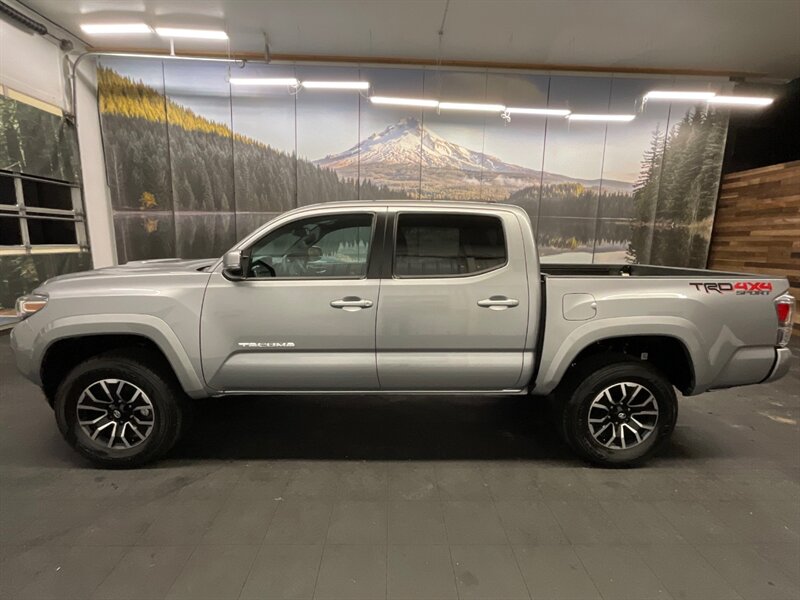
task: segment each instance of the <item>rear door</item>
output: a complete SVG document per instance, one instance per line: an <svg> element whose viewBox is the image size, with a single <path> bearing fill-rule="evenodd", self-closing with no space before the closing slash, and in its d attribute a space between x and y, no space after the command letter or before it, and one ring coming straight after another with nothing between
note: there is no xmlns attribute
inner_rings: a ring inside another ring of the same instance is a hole
<svg viewBox="0 0 800 600"><path fill-rule="evenodd" d="M381 286L376 338L378 371L381 389L418 391L431 390L507 390L520 389L529 309L527 273L520 223L512 211L474 209L454 211L439 207L415 209L389 209L389 223L391 259L387 260Z"/></svg>
<svg viewBox="0 0 800 600"><path fill-rule="evenodd" d="M379 287L379 273L371 271L374 255L382 245L385 208L358 211L334 209L328 212L282 219L243 250L250 253L250 268L245 280L229 281L218 269L210 278L203 304L201 320L201 348L203 372L209 387L219 391L378 390L375 353L375 326Z"/></svg>

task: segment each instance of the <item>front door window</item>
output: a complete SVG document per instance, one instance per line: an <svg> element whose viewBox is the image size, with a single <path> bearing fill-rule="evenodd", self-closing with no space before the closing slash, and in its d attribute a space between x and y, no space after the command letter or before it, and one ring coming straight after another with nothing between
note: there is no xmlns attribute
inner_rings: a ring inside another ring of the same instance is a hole
<svg viewBox="0 0 800 600"><path fill-rule="evenodd" d="M308 279L313 278L365 278L367 271L367 263L372 236L374 215L365 213L316 216L292 222L269 233L251 247L248 278Z"/></svg>

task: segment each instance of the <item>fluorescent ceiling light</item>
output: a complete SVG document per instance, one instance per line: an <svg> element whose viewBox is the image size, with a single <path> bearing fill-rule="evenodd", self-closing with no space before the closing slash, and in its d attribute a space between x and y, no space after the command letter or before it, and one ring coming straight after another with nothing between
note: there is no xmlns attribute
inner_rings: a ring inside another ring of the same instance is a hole
<svg viewBox="0 0 800 600"><path fill-rule="evenodd" d="M635 115L627 114L577 114L573 113L566 117L570 120L583 121L616 122L628 122L635 119Z"/></svg>
<svg viewBox="0 0 800 600"><path fill-rule="evenodd" d="M370 96L370 101L375 104L386 105L408 106L421 107L436 107L440 104L437 100L429 99L402 98L392 97Z"/></svg>
<svg viewBox="0 0 800 600"><path fill-rule="evenodd" d="M241 59L225 58L215 58L191 56L172 55L168 55L160 53L151 53L111 52L103 52L103 56L110 56L126 58L151 58L162 60L193 61L216 62L232 63L241 64Z"/></svg>
<svg viewBox="0 0 800 600"><path fill-rule="evenodd" d="M464 103L452 102L439 102L438 106L440 109L451 110L479 111L486 112L500 112L504 111L506 107L502 105L494 104Z"/></svg>
<svg viewBox="0 0 800 600"><path fill-rule="evenodd" d="M256 78L234 77L229 77L229 83L233 85L250 86L297 86L299 83L296 78Z"/></svg>
<svg viewBox="0 0 800 600"><path fill-rule="evenodd" d="M302 81L302 87L310 89L320 89L343 90L368 90L371 84L367 81Z"/></svg>
<svg viewBox="0 0 800 600"><path fill-rule="evenodd" d="M80 25L82 31L87 34L94 35L132 34L148 34L152 33L152 29L145 23L95 23L91 24L84 24Z"/></svg>
<svg viewBox="0 0 800 600"><path fill-rule="evenodd" d="M533 108L517 107L509 107L505 110L510 114L524 114L535 115L558 116L566 116L572 113L571 111L566 109Z"/></svg>
<svg viewBox="0 0 800 600"><path fill-rule="evenodd" d="M187 38L198 39L221 40L228 40L228 36L226 32L221 30L206 30L194 29L157 27L156 31L159 36L170 38Z"/></svg>
<svg viewBox="0 0 800 600"><path fill-rule="evenodd" d="M762 107L767 106L773 103L774 99L767 97L728 96L716 96L708 100L709 103L728 105L732 105L758 107Z"/></svg>
<svg viewBox="0 0 800 600"><path fill-rule="evenodd" d="M715 92L701 91L682 91L660 90L654 90L648 92L644 97L645 100L708 100L716 95Z"/></svg>

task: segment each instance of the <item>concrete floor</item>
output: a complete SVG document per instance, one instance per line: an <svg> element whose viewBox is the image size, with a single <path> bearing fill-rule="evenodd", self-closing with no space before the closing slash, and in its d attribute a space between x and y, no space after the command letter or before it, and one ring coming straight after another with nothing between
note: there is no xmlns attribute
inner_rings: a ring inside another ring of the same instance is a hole
<svg viewBox="0 0 800 600"><path fill-rule="evenodd" d="M142 599L147 598L377 599L382 598L686 599L799 599L800 588L800 360L796 359L789 377L775 384L717 392L684 400L671 449L645 469L621 471L595 470L577 461L551 432L545 412L531 399L388 398L252 398L202 403L195 428L170 458L148 469L123 472L92 470L62 442L41 392L14 372L6 336L0 341L0 598Z"/></svg>

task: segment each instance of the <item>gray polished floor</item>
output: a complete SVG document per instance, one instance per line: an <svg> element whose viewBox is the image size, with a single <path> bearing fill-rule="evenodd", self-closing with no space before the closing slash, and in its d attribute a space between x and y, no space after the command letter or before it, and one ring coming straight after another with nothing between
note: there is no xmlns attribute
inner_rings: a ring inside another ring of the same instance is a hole
<svg viewBox="0 0 800 600"><path fill-rule="evenodd" d="M717 392L683 401L672 448L646 469L617 471L591 469L573 458L550 431L545 412L532 399L461 398L256 398L202 402L191 434L168 459L148 469L123 472L92 470L61 441L50 411L39 390L19 377L12 367L7 336L0 339L0 598L141 599L145 598L374 599L504 598L565 599L800 599L800 362L796 359L789 377L775 384Z"/></svg>

